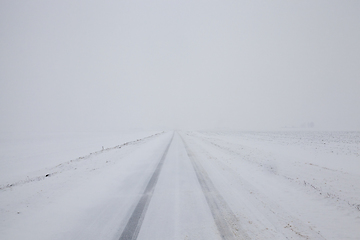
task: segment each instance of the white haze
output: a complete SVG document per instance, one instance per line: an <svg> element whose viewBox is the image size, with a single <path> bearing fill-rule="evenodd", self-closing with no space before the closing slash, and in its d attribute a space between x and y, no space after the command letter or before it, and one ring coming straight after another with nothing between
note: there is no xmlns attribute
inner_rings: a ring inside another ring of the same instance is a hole
<svg viewBox="0 0 360 240"><path fill-rule="evenodd" d="M108 131L128 129L210 129L271 130L313 122L318 130L360 130L360 1L169 1L19 1L1 0L0 5L0 131Z"/></svg>

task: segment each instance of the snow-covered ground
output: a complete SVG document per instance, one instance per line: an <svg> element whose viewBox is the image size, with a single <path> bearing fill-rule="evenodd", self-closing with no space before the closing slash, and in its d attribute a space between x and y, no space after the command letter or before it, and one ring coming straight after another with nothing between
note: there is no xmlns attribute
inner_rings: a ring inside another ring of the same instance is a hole
<svg viewBox="0 0 360 240"><path fill-rule="evenodd" d="M204 132L202 133L188 133L186 138L195 156L202 164L212 179L214 184L238 218L242 226L252 239L360 239L360 173L360 132L253 132L243 133L226 132L222 133Z"/></svg>
<svg viewBox="0 0 360 240"><path fill-rule="evenodd" d="M49 149L53 154L44 154L49 158L54 157L53 166L49 167L45 157L42 162L36 161L37 167L35 171L31 170L29 174L23 176L12 182L8 181L1 185L0 194L0 239L80 239L84 238L89 235L94 239L107 239L109 228L118 229L121 221L136 198L138 189L142 187L148 176L146 172L151 170L163 152L162 141L168 143L168 139L155 132L142 132L144 133L127 134L103 141L95 137L81 143L76 143L79 138L73 139L74 149L78 147L80 155L76 158L71 159L55 146ZM60 164L57 158L58 153L65 157ZM64 149L71 150L70 144L65 145ZM2 159L2 164L6 166L7 159ZM54 138L52 142L62 142ZM19 170L26 171L19 166ZM105 150L101 151L104 145Z"/></svg>
<svg viewBox="0 0 360 240"><path fill-rule="evenodd" d="M49 167L87 155L94 152L102 150L102 147L106 148L111 147L130 141L145 137L157 133L153 131L151 132L131 132L69 132L37 133L29 132L7 133L0 133L0 185L6 183L12 183L25 177L38 174L37 171Z"/></svg>
<svg viewBox="0 0 360 240"><path fill-rule="evenodd" d="M63 141L49 135L42 142L29 139L23 142L2 137L1 158L0 207L0 239L132 239L128 236L138 239L360 239L360 132L198 132L160 133L150 132L102 138L83 136L83 145L78 140L65 137ZM50 145L68 141L73 142L62 149ZM29 163L23 163L28 155Z"/></svg>

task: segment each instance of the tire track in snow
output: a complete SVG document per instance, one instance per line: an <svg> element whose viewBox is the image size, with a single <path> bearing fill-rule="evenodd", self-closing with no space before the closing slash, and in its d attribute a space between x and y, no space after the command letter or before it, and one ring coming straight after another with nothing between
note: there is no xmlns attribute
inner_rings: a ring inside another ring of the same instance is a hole
<svg viewBox="0 0 360 240"><path fill-rule="evenodd" d="M193 155L186 144L183 138L180 136L183 142L188 155L194 168L195 172L212 214L216 225L221 236L222 240L245 239L250 239L250 238L241 227L238 222L238 220L224 199L217 190L206 172L200 164L195 159Z"/></svg>
<svg viewBox="0 0 360 240"><path fill-rule="evenodd" d="M160 161L157 166L146 187L138 203L135 208L124 229L119 239L120 240L136 240L146 213L148 207L152 197L157 181L168 151L173 139L174 133Z"/></svg>

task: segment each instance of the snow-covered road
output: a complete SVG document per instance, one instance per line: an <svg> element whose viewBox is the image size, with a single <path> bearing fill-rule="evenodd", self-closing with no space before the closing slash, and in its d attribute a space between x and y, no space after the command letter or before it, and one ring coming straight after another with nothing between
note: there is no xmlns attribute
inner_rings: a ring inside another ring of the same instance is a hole
<svg viewBox="0 0 360 240"><path fill-rule="evenodd" d="M275 133L167 132L120 145L46 169L51 175L20 179L12 184L0 185L0 239L6 239L178 239L360 239L360 176L360 133L345 133L285 132Z"/></svg>

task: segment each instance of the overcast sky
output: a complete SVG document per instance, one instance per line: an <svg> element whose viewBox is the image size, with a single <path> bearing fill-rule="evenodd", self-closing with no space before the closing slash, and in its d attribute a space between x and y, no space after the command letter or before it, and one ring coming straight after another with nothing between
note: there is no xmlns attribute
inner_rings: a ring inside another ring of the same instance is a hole
<svg viewBox="0 0 360 240"><path fill-rule="evenodd" d="M360 130L360 1L322 1L318 0L292 1L146 1L73 1L0 0L0 131L107 131L140 128L145 129L218 129L253 130L275 130L312 121L318 129L335 130Z"/></svg>

